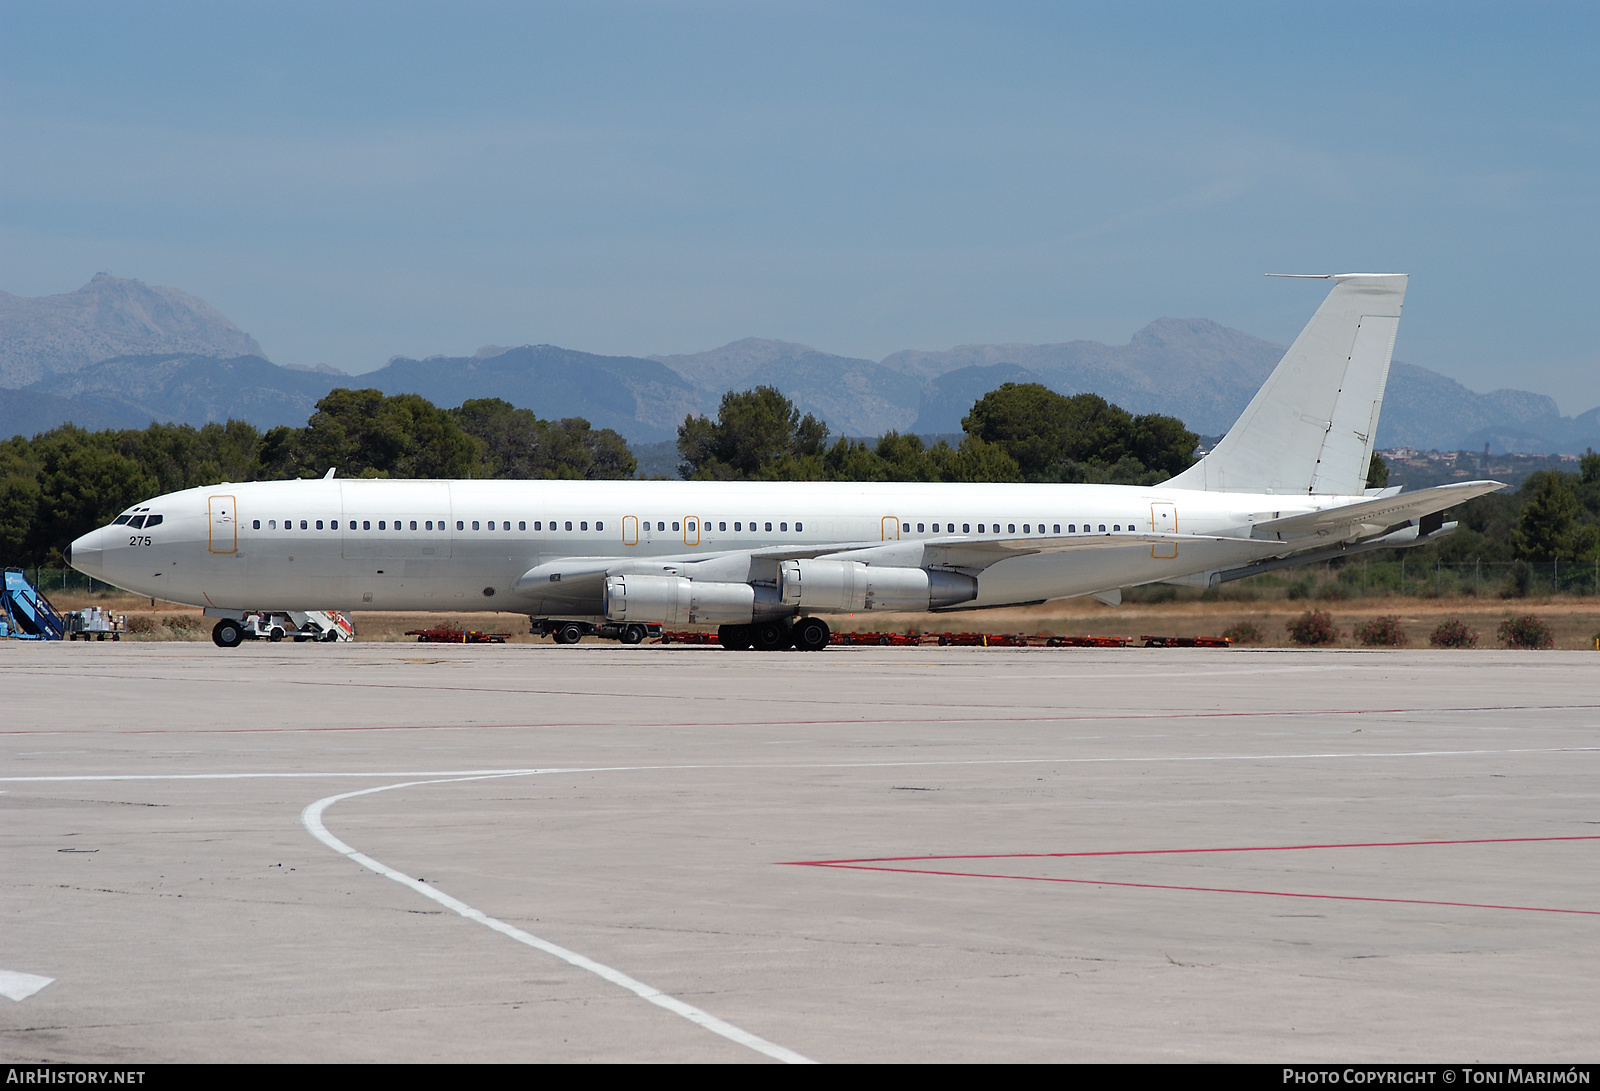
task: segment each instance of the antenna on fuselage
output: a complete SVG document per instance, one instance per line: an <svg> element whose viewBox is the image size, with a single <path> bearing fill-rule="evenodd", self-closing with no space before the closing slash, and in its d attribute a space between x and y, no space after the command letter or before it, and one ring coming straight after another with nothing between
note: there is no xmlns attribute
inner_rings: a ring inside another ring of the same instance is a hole
<svg viewBox="0 0 1600 1091"><path fill-rule="evenodd" d="M323 480L329 480L334 478L336 469L331 467L324 476Z"/></svg>

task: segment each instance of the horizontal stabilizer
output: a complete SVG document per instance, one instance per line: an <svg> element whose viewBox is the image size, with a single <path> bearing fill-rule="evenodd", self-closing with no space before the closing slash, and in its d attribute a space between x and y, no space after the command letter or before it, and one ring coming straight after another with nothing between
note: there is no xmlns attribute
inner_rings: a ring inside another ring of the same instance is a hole
<svg viewBox="0 0 1600 1091"><path fill-rule="evenodd" d="M1388 527L1439 512L1476 497L1504 489L1506 485L1491 480L1454 483L1420 491L1358 502L1254 524L1252 536L1280 541L1315 536L1345 537L1363 526Z"/></svg>

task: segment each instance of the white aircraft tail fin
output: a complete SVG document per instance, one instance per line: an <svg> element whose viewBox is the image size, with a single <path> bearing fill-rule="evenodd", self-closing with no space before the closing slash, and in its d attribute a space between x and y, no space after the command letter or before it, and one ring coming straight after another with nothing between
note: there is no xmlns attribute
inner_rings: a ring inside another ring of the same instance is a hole
<svg viewBox="0 0 1600 1091"><path fill-rule="evenodd" d="M1345 274L1334 276L1335 287L1225 437L1201 461L1166 483L1175 487L1211 491L1359 495L1363 492L1408 278L1406 274Z"/></svg>

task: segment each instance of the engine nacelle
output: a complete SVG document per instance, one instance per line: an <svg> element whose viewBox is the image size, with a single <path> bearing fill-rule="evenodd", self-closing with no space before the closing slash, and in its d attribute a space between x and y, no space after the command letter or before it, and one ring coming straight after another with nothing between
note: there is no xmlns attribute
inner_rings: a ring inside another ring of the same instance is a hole
<svg viewBox="0 0 1600 1091"><path fill-rule="evenodd" d="M745 624L755 619L756 589L749 583L694 581L674 576L618 575L605 580L604 613L607 620L619 622L655 622L667 625L704 624Z"/></svg>
<svg viewBox="0 0 1600 1091"><path fill-rule="evenodd" d="M918 568L872 566L853 561L821 560L783 561L780 566L780 596L783 604L811 612L857 612L877 610L924 611L969 601L977 597L977 582L973 577L958 573Z"/></svg>

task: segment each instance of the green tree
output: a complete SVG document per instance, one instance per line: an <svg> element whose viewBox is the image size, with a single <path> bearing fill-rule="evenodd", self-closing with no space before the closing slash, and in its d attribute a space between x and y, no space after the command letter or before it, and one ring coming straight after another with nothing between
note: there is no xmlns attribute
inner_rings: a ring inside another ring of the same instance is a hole
<svg viewBox="0 0 1600 1091"><path fill-rule="evenodd" d="M1531 475L1520 490L1527 498L1516 526L1511 535L1513 551L1518 558L1532 561L1573 560L1590 560L1600 549L1600 528L1587 520L1587 513L1570 482L1569 476L1555 471L1541 471Z"/></svg>
<svg viewBox="0 0 1600 1091"><path fill-rule="evenodd" d="M441 478L467 478L478 463L480 444L463 430L451 415L414 393L386 396L376 389L353 390L340 387L320 400L306 428L297 433L271 429L262 442L262 475L269 477L321 476L329 467L351 477Z"/></svg>
<svg viewBox="0 0 1600 1091"><path fill-rule="evenodd" d="M155 493L156 480L135 461L114 450L112 432L92 434L69 425L34 438L39 457L38 500L23 550L35 561L58 562L62 549L76 537L107 523L123 509Z"/></svg>
<svg viewBox="0 0 1600 1091"><path fill-rule="evenodd" d="M512 479L618 479L634 477L638 463L619 434L609 429L596 430L583 418L567 418L557 422L546 421L501 399L472 399L450 412L462 429L481 443L483 476Z"/></svg>
<svg viewBox="0 0 1600 1091"><path fill-rule="evenodd" d="M690 416L679 429L680 476L687 479L706 480L817 478L822 472L822 456L828 433L827 426L808 413L802 416L797 408L775 388L765 386L739 393L730 391L722 397L716 421Z"/></svg>
<svg viewBox="0 0 1600 1091"><path fill-rule="evenodd" d="M980 398L962 423L967 435L999 447L1014 461L1027 481L1109 481L1132 484L1149 483L1165 479L1192 465L1199 438L1175 418L1154 414L1136 417L1095 394L1061 395L1042 385L1007 383Z"/></svg>
<svg viewBox="0 0 1600 1091"><path fill-rule="evenodd" d="M1388 487L1389 469L1386 462L1378 452L1374 451L1371 456L1366 481L1366 489L1383 489Z"/></svg>

